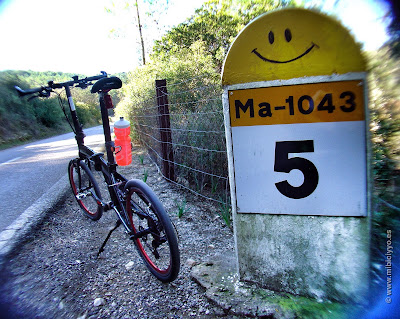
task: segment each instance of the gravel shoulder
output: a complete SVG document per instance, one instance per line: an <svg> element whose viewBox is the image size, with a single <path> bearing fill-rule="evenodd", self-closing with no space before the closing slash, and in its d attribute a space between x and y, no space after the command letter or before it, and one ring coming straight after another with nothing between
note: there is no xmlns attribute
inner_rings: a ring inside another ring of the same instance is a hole
<svg viewBox="0 0 400 319"><path fill-rule="evenodd" d="M220 308L207 299L203 289L190 278L191 267L199 263L234 255L234 243L233 234L218 215L219 207L180 189L164 181L142 148L135 147L133 165L118 170L127 177L142 179L146 170L148 174L147 183L160 198L178 231L181 256L181 270L177 279L171 284L163 284L153 277L147 269L121 227L113 233L103 253L97 258L98 250L110 229L114 226L116 219L113 211L106 212L100 221L94 222L84 217L70 191L64 195L53 209L38 226L27 235L24 241L2 264L0 283L1 318L190 318L216 318L221 317L238 318L227 314ZM186 200L186 211L181 218L177 217L178 206ZM140 163L139 156L144 157L144 164Z"/></svg>

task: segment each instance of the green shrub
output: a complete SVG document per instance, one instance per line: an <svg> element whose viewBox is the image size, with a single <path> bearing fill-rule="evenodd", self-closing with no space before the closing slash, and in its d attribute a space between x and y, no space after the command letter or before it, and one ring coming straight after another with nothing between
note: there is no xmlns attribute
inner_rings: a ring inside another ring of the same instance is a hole
<svg viewBox="0 0 400 319"><path fill-rule="evenodd" d="M70 80L72 75L56 72L13 71L2 71L0 74L0 145L4 145L16 141L27 140L57 133L65 130L65 124L64 115L60 107L56 96L47 99L41 98L34 99L29 101L27 97L20 98L14 88L15 85L25 89L46 85L49 80L53 80L57 82ZM100 118L100 112L95 106L97 103L97 97L88 90L74 89L73 94L78 114L83 124L88 125L94 125L99 123ZM64 101L66 109L68 104Z"/></svg>
<svg viewBox="0 0 400 319"><path fill-rule="evenodd" d="M99 124L101 121L101 117L100 110L93 105L89 105L82 102L77 102L76 105L76 109L79 120L82 125L87 126Z"/></svg>
<svg viewBox="0 0 400 319"><path fill-rule="evenodd" d="M157 103L156 98L155 79L166 79L172 136L176 180L181 184L195 191L220 201L219 198L227 198L227 163L220 78L212 58L205 49L203 42L198 41L185 50L185 48L165 59L162 55L157 55L157 60L137 69L128 75L128 81L124 88L125 92L125 99L118 104L116 111L117 115L126 117L132 124L132 138L146 146L153 159L161 166L161 150Z"/></svg>
<svg viewBox="0 0 400 319"><path fill-rule="evenodd" d="M48 99L36 99L31 102L34 108L34 114L36 119L38 123L42 124L47 127L52 128L56 127L62 120L64 115L60 107L56 98L50 98Z"/></svg>

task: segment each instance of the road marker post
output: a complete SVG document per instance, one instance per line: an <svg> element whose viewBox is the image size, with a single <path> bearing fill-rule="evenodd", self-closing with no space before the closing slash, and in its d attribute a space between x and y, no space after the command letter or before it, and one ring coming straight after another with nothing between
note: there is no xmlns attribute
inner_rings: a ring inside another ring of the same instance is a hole
<svg viewBox="0 0 400 319"><path fill-rule="evenodd" d="M369 182L368 105L365 61L357 44L347 30L331 17L310 10L290 8L274 11L260 16L247 25L238 35L227 54L222 72L223 98L235 239L239 273L242 280L253 281L273 290L338 301L365 302L369 287L370 191Z"/></svg>

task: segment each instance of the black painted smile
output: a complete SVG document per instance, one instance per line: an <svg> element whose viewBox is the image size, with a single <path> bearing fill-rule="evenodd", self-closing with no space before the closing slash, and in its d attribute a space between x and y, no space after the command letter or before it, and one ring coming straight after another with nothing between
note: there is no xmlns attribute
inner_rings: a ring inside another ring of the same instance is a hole
<svg viewBox="0 0 400 319"><path fill-rule="evenodd" d="M303 53L295 58L285 61L281 61L273 60L266 58L259 53L256 48L251 51L253 53L261 59L266 62L275 63L287 63L292 62L301 58L310 52L314 47L318 47L316 44L312 43L312 45Z"/></svg>

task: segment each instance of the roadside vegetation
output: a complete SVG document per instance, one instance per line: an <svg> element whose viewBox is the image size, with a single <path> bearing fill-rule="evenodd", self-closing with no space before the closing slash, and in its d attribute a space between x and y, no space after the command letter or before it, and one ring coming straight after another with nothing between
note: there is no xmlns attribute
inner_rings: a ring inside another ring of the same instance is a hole
<svg viewBox="0 0 400 319"><path fill-rule="evenodd" d="M290 5L296 5L297 1L251 0L213 0L206 3L184 22L171 29L155 42L151 52L147 58L143 52L142 65L126 74L121 74L124 84L123 89L113 93L116 116L123 116L135 125L135 110L144 107L144 103L153 99L155 92L154 83L156 79L167 79L167 84L177 84L168 87L171 111L189 113L194 111L192 102L200 99L212 101L201 106L207 111L221 111L223 103L215 98L221 92L203 90L200 97L199 92L193 88L220 88L220 74L225 56L232 42L240 30L255 17L267 11ZM372 203L372 264L373 274L372 278L377 286L384 285L378 281L383 279L382 256L386 250L387 236L388 230L400 229L399 207L400 203L399 189L400 185L400 49L399 24L392 24L393 34L390 42L375 52L364 52L368 62L369 74L368 82L369 96L370 128L373 194ZM13 88L17 85L23 88L31 88L46 84L48 80L63 81L70 79L73 74L50 72L12 71L2 71L0 75L0 148L8 146L16 142L27 141L70 130L55 96L48 99L36 99L29 101L19 98ZM96 98L89 90L74 89L73 94L80 118L85 127L98 124L100 119ZM199 122L194 118L186 117L183 123L194 130L223 130L223 119L216 121ZM229 227L231 223L229 201L222 203L218 213ZM180 218L190 213L185 199L184 200L175 202L175 213ZM226 168L226 158L214 157L211 166ZM215 141L202 139L196 142L196 146L206 147ZM132 134L133 141L140 141L138 134L133 129ZM143 180L147 181L149 172L143 168ZM193 154L183 155L189 162L194 160ZM182 140L188 137L182 134L173 136ZM139 157L139 161L143 164L144 157ZM208 182L209 187L213 188L212 182Z"/></svg>
<svg viewBox="0 0 400 319"><path fill-rule="evenodd" d="M20 98L14 88L15 85L19 86L24 89L34 88L47 85L47 81L61 82L68 81L72 79L73 74L58 72L50 72L22 71L9 70L0 72L0 150L10 146L53 135L61 134L65 132L71 131L62 109L59 103L59 96L52 94L50 98L45 99L41 98L37 98L30 100L26 97ZM97 96L90 93L90 90L82 90L76 87L73 91L74 101L76 105L79 118L84 127L99 125L101 118L98 106ZM69 114L68 105L66 101L64 92L59 93L67 114ZM118 103L120 96L118 92L113 93L114 103ZM79 75L79 77L84 77L87 75ZM126 77L123 73L121 76Z"/></svg>
<svg viewBox="0 0 400 319"><path fill-rule="evenodd" d="M195 111L190 109L190 104L185 103L198 99L194 94L193 88L198 87L220 86L220 74L225 56L230 45L238 33L249 21L263 12L287 5L294 5L296 1L272 1L268 0L244 1L228 0L224 1L211 1L205 4L191 17L171 30L155 43L152 53L146 64L129 73L127 83L124 88L124 100L118 106L116 112L124 115L134 123L135 108L143 108L143 101L148 101L154 94L154 80L165 79L171 84L168 88L171 108L183 105L185 110L174 110L179 113ZM368 79L370 123L369 123L371 146L372 177L370 182L373 188L371 213L372 217L371 248L372 274L373 287L378 288L383 286L385 281L385 270L382 266L382 255L386 250L388 230L400 230L399 208L400 204L399 188L400 184L400 70L399 49L400 37L399 24L391 23L391 40L376 52L364 52L368 65L369 75ZM189 123L191 119L187 117L185 125L202 131L204 126L217 131L221 126L210 128L211 121L202 124L194 117L196 123ZM220 215L228 226L231 220L229 203L221 206ZM207 105L207 110L221 111L223 105L215 99L215 93L210 93L214 95L214 101ZM211 166L220 167L226 165L221 158L215 158ZM177 204L177 215L184 214L183 204ZM201 140L198 145L212 145L213 140ZM201 99L213 99L207 92L202 92ZM194 156L188 156L188 161L193 161ZM177 94L178 89L186 94ZM184 138L175 134L174 139L179 138ZM396 235L394 239L397 243L399 239ZM183 100L175 101L176 96ZM191 180L185 176L185 180Z"/></svg>
<svg viewBox="0 0 400 319"><path fill-rule="evenodd" d="M176 108L183 104L186 113L191 111L187 103L199 98L198 93L193 87L220 86L220 73L225 55L238 32L252 19L264 12L299 3L294 0L281 1L267 0L213 0L206 3L184 22L171 29L155 42L151 52L143 65L123 76L125 86L113 97L117 115L123 115L133 123L135 109L140 107L154 95L154 80L159 79L166 79L168 84L180 83L178 89L187 93L171 97L170 102ZM399 75L400 65L398 57L399 30L396 23L392 23L389 30L392 36L391 41L377 52L366 52L370 71L369 82L370 132L372 143L372 157L375 195L399 207L400 199L397 195L400 182L400 154L398 145L400 141L400 79ZM47 99L37 99L30 101L19 98L13 88L15 84L23 88L35 87L46 84L48 80L63 81L70 79L73 74L50 72L12 71L2 71L0 75L0 148L15 142L36 139L57 132L68 130L63 113L58 104L57 96ZM80 118L86 127L99 123L100 116L96 99L88 90L75 89L73 94ZM393 212L378 214L378 221L382 229L391 223L398 223ZM206 106L207 110L221 110L222 104L214 99ZM211 130L210 123L193 123L200 130L204 126ZM207 99L207 94L215 94L215 91L209 92L204 91L201 99ZM173 86L168 88L170 95L176 93ZM211 141L201 140L201 145L210 145ZM221 123L215 122L217 129L221 129ZM215 162L215 166L221 166L221 162ZM139 137L132 132L134 140Z"/></svg>
<svg viewBox="0 0 400 319"><path fill-rule="evenodd" d="M124 99L117 107L116 112L134 122L135 108L143 107L143 101L148 101L154 94L154 80L159 79L166 79L168 83L181 85L168 87L171 105L176 105L180 103L184 106L186 113L191 108L183 103L199 99L191 93L195 87L203 87L212 84L216 86L220 85L220 74L224 58L230 45L240 30L255 17L266 11L291 5L296 5L297 1L284 1L258 0L246 1L226 0L224 1L209 1L196 11L194 15L168 32L160 39L155 42L152 53L146 64L137 68L128 74L128 80L123 91ZM393 55L394 47L393 43L399 43L394 36L392 41L376 52L364 52L367 59L370 73L368 86L370 90L369 103L371 120L370 127L372 146L372 160L374 177L378 196L394 197L395 190L400 183L400 176L396 177L400 169L400 154L398 145L400 141L400 79L398 75L400 64L398 56ZM222 104L214 101L208 106L210 109L221 110ZM180 101L173 100L177 95L175 89L189 93L179 94ZM210 145L213 141L201 141L201 145ZM203 92L202 99L208 99L207 92ZM199 127L202 123L196 123Z"/></svg>
<svg viewBox="0 0 400 319"><path fill-rule="evenodd" d="M10 145L45 137L50 135L59 134L68 131L69 127L65 120L63 112L59 104L58 97L53 94L51 98L45 99L38 98L28 101L28 98L20 98L14 88L17 85L24 89L32 88L46 85L49 80L60 81L66 81L71 79L72 74L68 74L57 72L10 71L0 72L0 147L3 148ZM92 125L97 124L100 118L99 112L95 107L95 101L88 91L79 90L83 92L74 92L76 98L75 102L80 116L84 125Z"/></svg>

